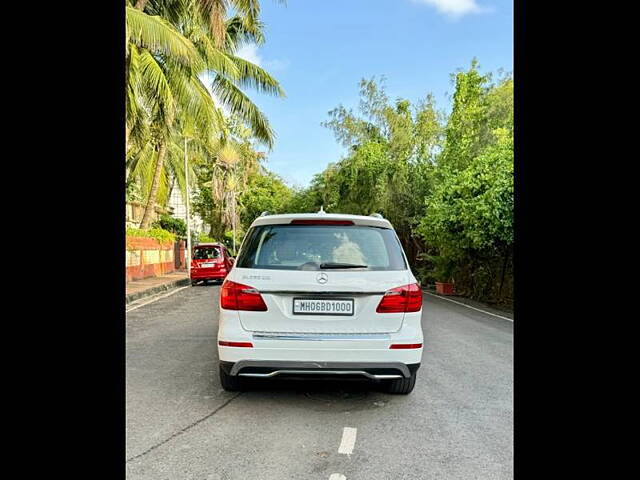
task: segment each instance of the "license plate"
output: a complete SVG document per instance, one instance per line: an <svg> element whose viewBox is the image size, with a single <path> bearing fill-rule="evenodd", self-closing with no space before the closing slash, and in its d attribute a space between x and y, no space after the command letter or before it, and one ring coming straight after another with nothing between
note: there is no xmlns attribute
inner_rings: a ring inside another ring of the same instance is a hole
<svg viewBox="0 0 640 480"><path fill-rule="evenodd" d="M201 266L203 268L207 268L214 267L215 265L215 263L202 263Z"/></svg>
<svg viewBox="0 0 640 480"><path fill-rule="evenodd" d="M302 315L333 315L354 316L354 299L325 299L303 298L293 298L293 314Z"/></svg>

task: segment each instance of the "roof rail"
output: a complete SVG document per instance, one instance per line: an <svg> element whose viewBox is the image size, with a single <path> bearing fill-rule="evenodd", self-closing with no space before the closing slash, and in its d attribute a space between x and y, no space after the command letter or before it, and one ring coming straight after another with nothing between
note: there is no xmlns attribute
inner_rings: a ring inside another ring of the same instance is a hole
<svg viewBox="0 0 640 480"><path fill-rule="evenodd" d="M369 215L369 216L382 219L385 218L379 213L373 213Z"/></svg>
<svg viewBox="0 0 640 480"><path fill-rule="evenodd" d="M260 214L260 218L261 217L269 215L269 212L268 211L264 211Z"/></svg>

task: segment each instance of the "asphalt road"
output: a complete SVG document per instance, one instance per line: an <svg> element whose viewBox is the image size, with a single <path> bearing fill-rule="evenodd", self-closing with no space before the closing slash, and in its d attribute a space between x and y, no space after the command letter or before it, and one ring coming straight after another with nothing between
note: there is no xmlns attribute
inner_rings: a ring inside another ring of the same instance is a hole
<svg viewBox="0 0 640 480"><path fill-rule="evenodd" d="M174 480L328 479L332 480L419 479L513 479L513 323L425 293L423 311L425 348L416 386L408 397L385 394L368 381L287 381L254 383L251 392L227 393L219 385L216 348L218 285L191 287L127 313L126 402L127 423L126 462L127 479ZM352 454L338 453L341 442L350 443L344 427L357 429Z"/></svg>

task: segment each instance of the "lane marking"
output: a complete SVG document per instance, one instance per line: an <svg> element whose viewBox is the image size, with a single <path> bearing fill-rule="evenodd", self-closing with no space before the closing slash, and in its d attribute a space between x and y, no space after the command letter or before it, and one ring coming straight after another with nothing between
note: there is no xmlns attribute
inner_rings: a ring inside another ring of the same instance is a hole
<svg viewBox="0 0 640 480"><path fill-rule="evenodd" d="M171 291L165 294L155 297L148 301L144 303L135 306L131 308L126 310L126 314L127 313L143 306L145 306L154 302L160 299L165 298L184 289L189 287L191 285L188 285Z"/></svg>
<svg viewBox="0 0 640 480"><path fill-rule="evenodd" d="M329 478L329 480L346 480L346 477L343 475L339 473L333 473Z"/></svg>
<svg viewBox="0 0 640 480"><path fill-rule="evenodd" d="M423 291L427 294L443 300L449 301L468 308L490 315L512 322L514 321L513 319L499 315L468 305L464 303L460 302L444 297L430 293L431 292Z"/></svg>
<svg viewBox="0 0 640 480"><path fill-rule="evenodd" d="M358 428L344 427L343 432L341 443L338 450L338 454L345 454L350 455L353 451L356 439L357 429Z"/></svg>

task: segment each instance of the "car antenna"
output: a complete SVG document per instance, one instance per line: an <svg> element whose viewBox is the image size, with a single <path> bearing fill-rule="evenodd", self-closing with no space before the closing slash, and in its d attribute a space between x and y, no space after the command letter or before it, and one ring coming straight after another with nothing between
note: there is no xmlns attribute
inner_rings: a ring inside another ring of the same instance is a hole
<svg viewBox="0 0 640 480"><path fill-rule="evenodd" d="M323 208L323 205L321 205L320 210L316 213L320 214L324 214L326 213Z"/></svg>

